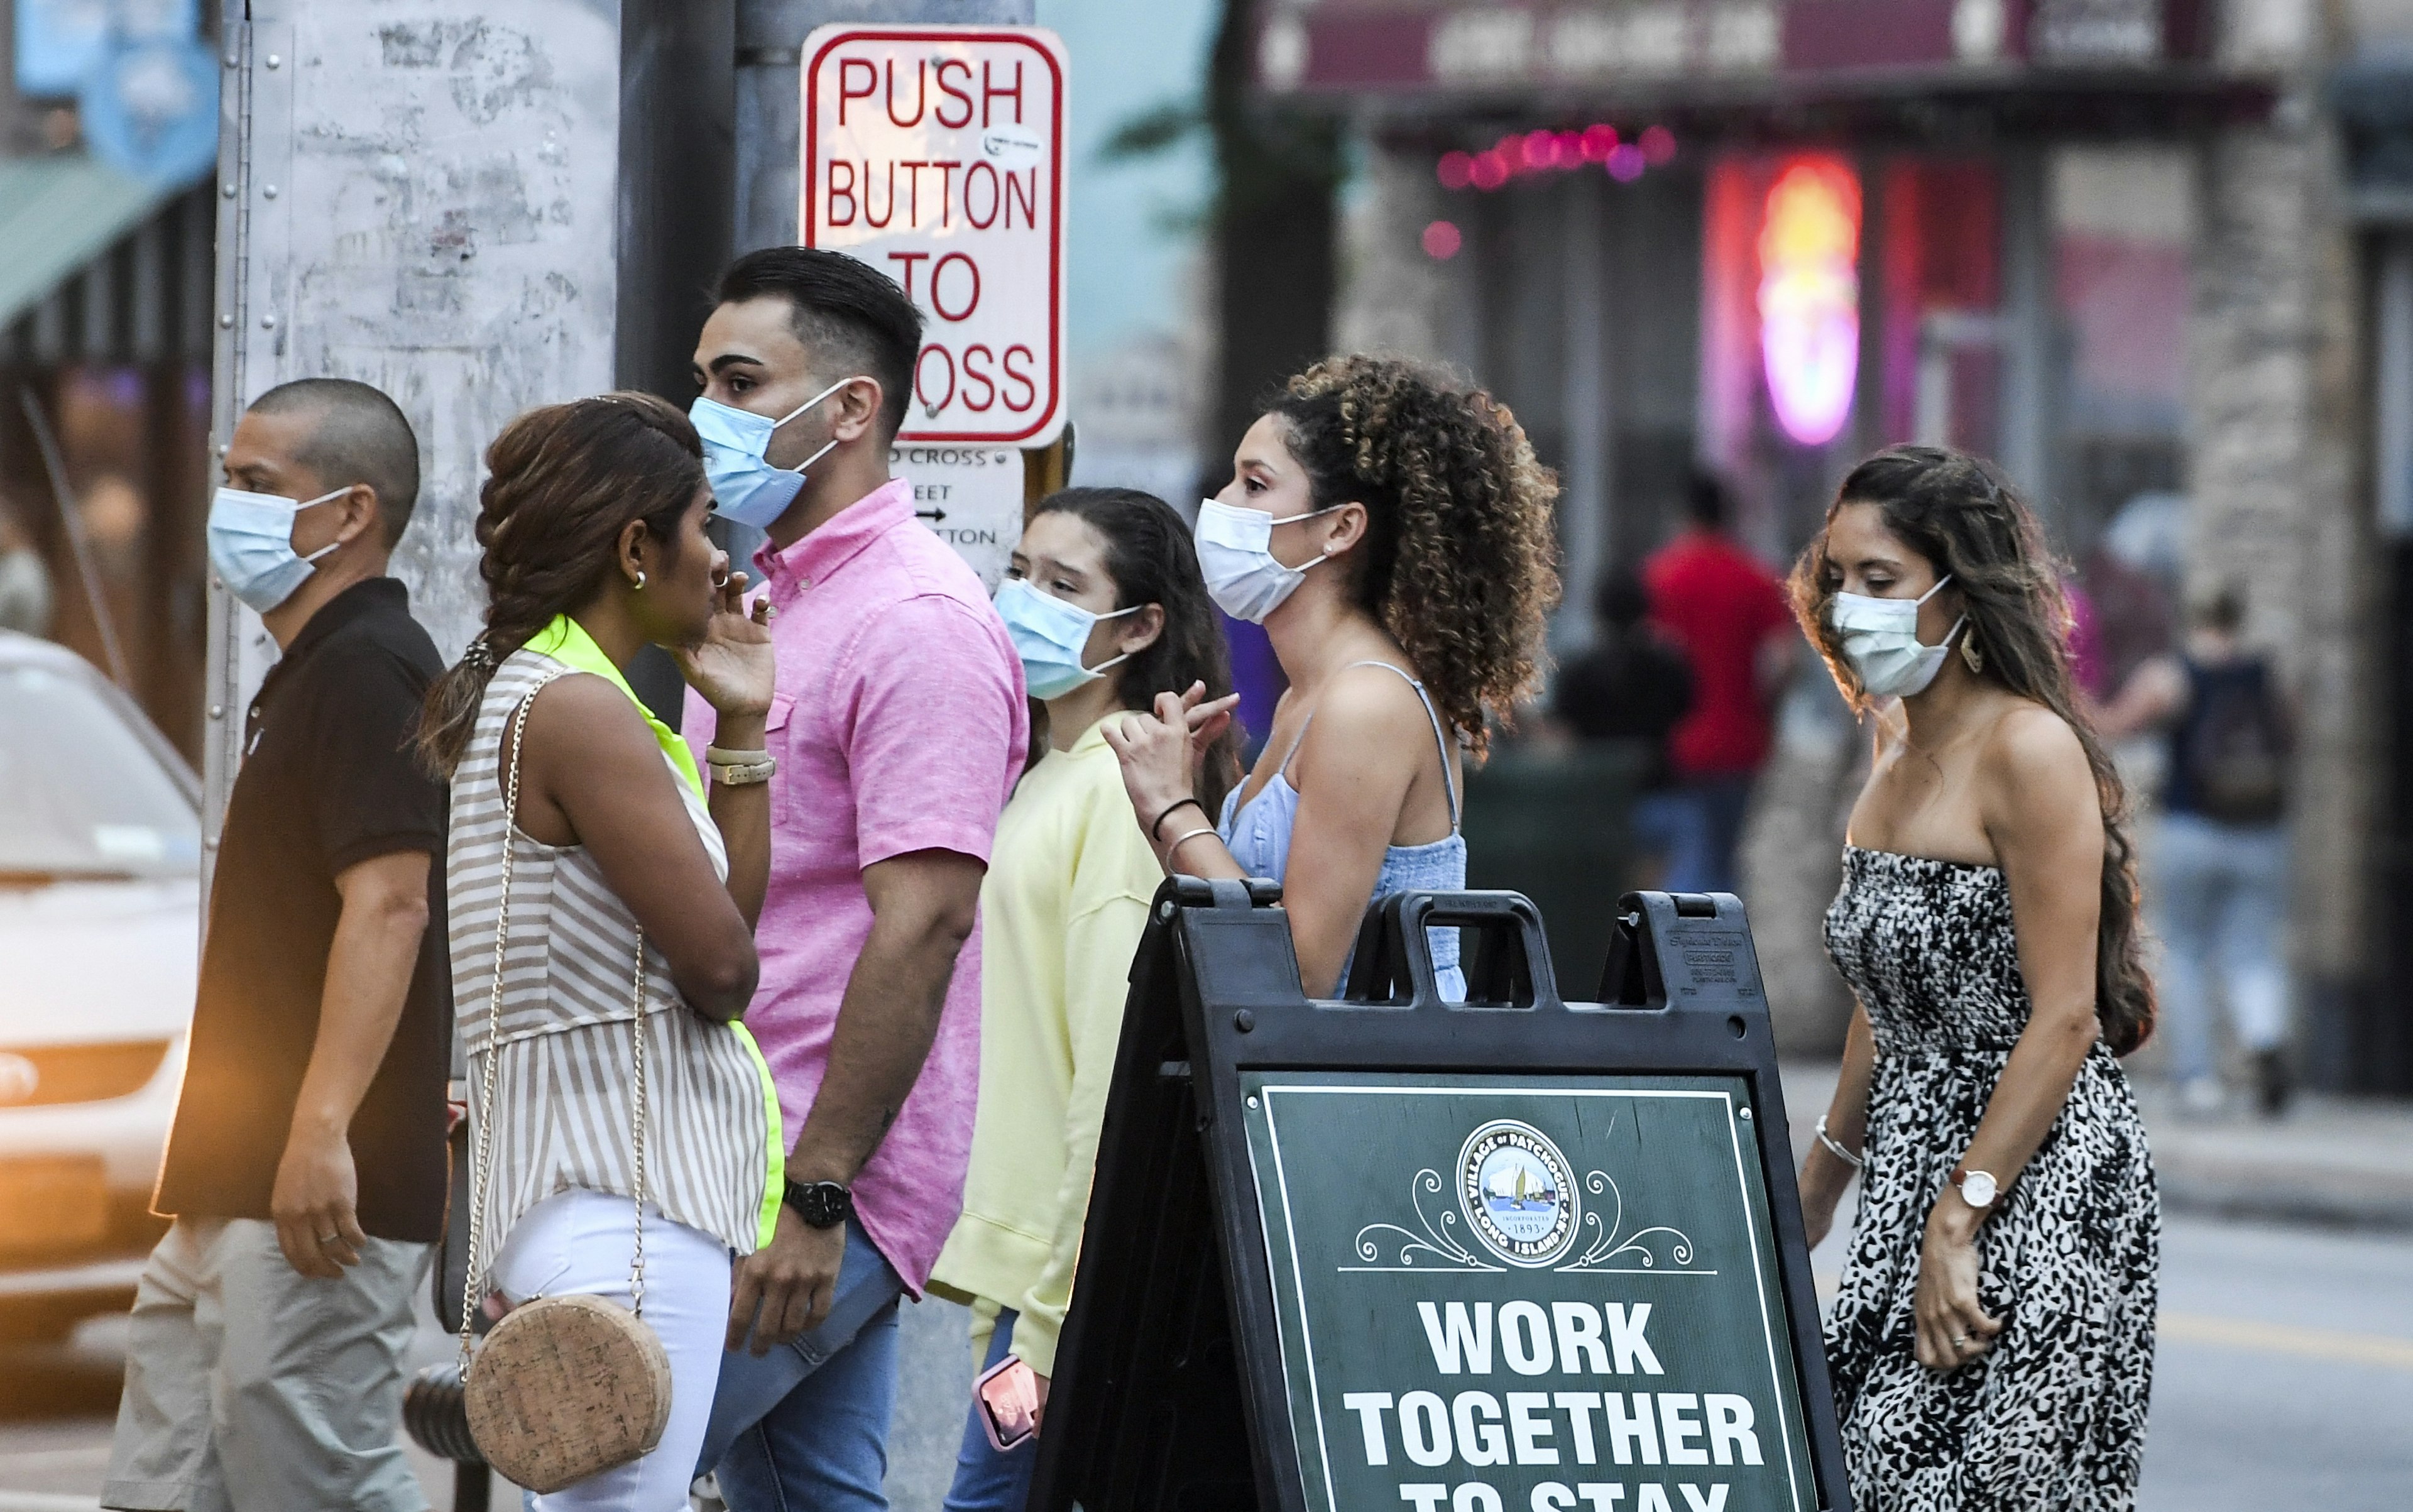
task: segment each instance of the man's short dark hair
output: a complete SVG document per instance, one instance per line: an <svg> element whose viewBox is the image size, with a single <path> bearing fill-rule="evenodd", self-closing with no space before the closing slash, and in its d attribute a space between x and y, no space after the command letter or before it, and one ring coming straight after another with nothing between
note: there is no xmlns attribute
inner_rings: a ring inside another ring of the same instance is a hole
<svg viewBox="0 0 2413 1512"><path fill-rule="evenodd" d="M714 297L723 305L765 297L780 297L791 303L793 332L817 363L830 364L830 371L820 375L827 382L862 373L875 378L884 390L881 422L891 438L904 423L923 334L924 318L896 282L866 263L838 252L799 246L774 246L748 253L733 263L721 277Z"/></svg>
<svg viewBox="0 0 2413 1512"><path fill-rule="evenodd" d="M251 404L250 411L267 415L313 414L317 419L292 458L332 488L365 482L377 497L383 536L389 550L399 542L410 520L420 487L420 456L415 435L406 416L392 399L373 386L348 379L320 378L293 380L269 390Z"/></svg>
<svg viewBox="0 0 2413 1512"><path fill-rule="evenodd" d="M1723 482L1714 474L1705 471L1695 471L1689 480L1686 488L1685 508L1691 520L1705 528L1714 530L1723 529L1731 518L1730 497Z"/></svg>

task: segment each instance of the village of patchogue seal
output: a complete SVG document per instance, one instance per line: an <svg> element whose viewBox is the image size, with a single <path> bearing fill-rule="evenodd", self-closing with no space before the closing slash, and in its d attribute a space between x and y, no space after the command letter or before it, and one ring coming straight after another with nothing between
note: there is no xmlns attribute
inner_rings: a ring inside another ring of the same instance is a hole
<svg viewBox="0 0 2413 1512"><path fill-rule="evenodd" d="M1458 1163L1458 1181L1462 1206L1474 1234L1499 1256L1519 1267L1539 1267L1560 1260L1571 1248L1577 1236L1579 1204L1572 1171L1559 1149L1538 1130L1521 1121L1501 1119L1477 1127L1465 1143Z"/></svg>

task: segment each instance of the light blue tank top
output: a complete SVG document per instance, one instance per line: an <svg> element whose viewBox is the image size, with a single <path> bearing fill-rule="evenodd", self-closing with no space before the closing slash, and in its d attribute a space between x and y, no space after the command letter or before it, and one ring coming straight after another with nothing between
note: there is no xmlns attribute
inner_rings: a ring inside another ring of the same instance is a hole
<svg viewBox="0 0 2413 1512"><path fill-rule="evenodd" d="M1244 807L1239 803L1240 786L1227 794L1218 826L1221 836L1233 857L1247 874L1284 882L1299 797L1286 773L1313 719L1311 712L1273 776ZM1365 660L1348 666L1382 666L1407 680L1427 710L1440 750L1451 830L1447 838L1417 846L1387 846L1375 883L1372 899L1409 890L1461 891L1466 885L1467 851L1460 830L1459 798L1449 773L1447 735L1421 682L1390 662ZM1436 928L1429 932L1434 965L1443 998L1462 1002L1466 993L1457 928ZM1341 980L1345 984L1349 965L1344 961Z"/></svg>

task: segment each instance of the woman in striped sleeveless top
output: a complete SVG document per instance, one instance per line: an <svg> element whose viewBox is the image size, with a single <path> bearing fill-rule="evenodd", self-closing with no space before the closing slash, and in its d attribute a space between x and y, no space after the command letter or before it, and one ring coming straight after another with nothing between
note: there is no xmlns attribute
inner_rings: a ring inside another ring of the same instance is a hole
<svg viewBox="0 0 2413 1512"><path fill-rule="evenodd" d="M652 396L620 393L541 408L515 419L490 447L477 532L490 600L485 631L430 693L421 743L452 785L447 881L456 1014L470 1060L472 1145L486 1170L474 1216L469 1296L499 1292L508 1306L545 1295L591 1294L631 1305L642 1193L643 1317L665 1344L673 1372L671 1420L652 1454L531 1504L542 1508L683 1509L715 1390L730 1300L732 1256L754 1251L777 1211L781 1142L766 1069L741 1024L759 970L751 932L766 890L769 849L768 761L717 767L708 801L688 749L639 704L620 670L647 644L671 648L686 679L717 708L721 746L759 752L774 674L764 608L744 613L744 580L703 533L710 506L698 439L685 415ZM502 933L499 1014L493 991Z"/></svg>

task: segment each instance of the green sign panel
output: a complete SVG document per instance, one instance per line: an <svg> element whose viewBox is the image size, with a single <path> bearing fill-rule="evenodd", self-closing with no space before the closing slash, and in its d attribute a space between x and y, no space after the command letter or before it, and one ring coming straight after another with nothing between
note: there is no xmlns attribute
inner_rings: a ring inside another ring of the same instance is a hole
<svg viewBox="0 0 2413 1512"><path fill-rule="evenodd" d="M1281 1359L1309 1507L1340 1512L1814 1512L1818 1506L1753 1118L1740 1075L1531 1077L1295 1072L1243 1074L1245 1120L1276 1296Z"/></svg>

